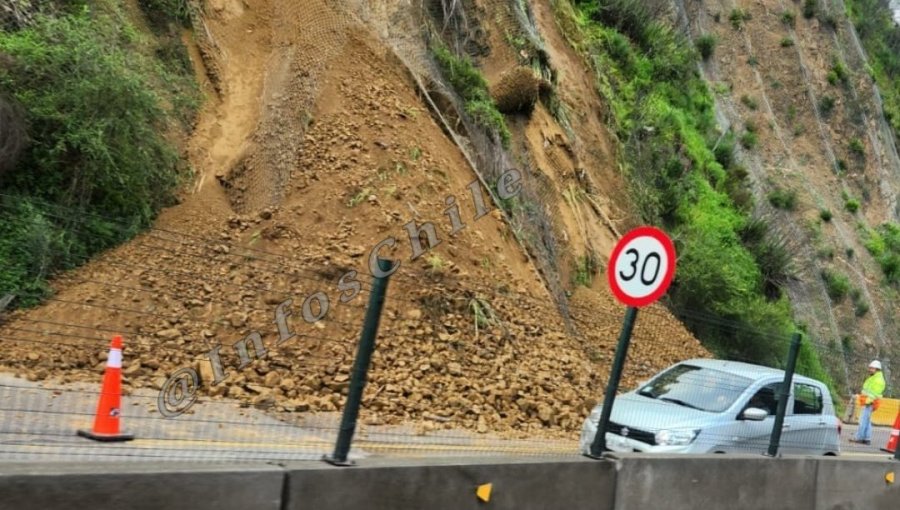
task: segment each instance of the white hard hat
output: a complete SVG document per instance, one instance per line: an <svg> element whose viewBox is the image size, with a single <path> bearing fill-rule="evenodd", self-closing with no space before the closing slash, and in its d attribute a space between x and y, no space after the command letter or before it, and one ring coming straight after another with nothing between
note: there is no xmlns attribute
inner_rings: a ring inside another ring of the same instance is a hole
<svg viewBox="0 0 900 510"><path fill-rule="evenodd" d="M873 368L879 370L883 369L882 368L881 362L877 360L873 360L868 366L869 368Z"/></svg>

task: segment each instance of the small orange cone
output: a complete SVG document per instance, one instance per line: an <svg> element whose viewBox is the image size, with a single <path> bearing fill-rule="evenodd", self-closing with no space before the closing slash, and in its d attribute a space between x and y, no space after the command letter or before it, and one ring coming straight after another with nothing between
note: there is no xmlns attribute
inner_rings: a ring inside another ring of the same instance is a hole
<svg viewBox="0 0 900 510"><path fill-rule="evenodd" d="M881 450L891 453L895 453L898 446L898 441L900 441L900 413L899 411L896 419L892 427L892 428L888 442L886 447Z"/></svg>
<svg viewBox="0 0 900 510"><path fill-rule="evenodd" d="M94 425L92 431L78 430L77 435L96 440L108 442L115 441L128 441L134 439L133 435L121 433L120 427L121 405L121 375L123 338L117 335L112 339L103 380L101 393L95 415Z"/></svg>

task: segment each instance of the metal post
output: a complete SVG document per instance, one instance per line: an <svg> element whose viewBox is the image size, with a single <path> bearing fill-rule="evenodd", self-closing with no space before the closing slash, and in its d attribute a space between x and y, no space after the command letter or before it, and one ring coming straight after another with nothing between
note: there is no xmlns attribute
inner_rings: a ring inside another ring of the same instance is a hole
<svg viewBox="0 0 900 510"><path fill-rule="evenodd" d="M606 446L605 435L608 428L611 412L626 358L634 323L638 312L637 307L628 307L626 313L620 335L614 360L605 394L601 415L596 434L592 443L589 457L600 458L604 452L608 450Z"/></svg>
<svg viewBox="0 0 900 510"><path fill-rule="evenodd" d="M783 425L792 384L793 375L795 370L801 339L800 333L794 333L792 337L785 374L782 386L780 390L780 398L778 403L776 415L770 439L767 455L773 457L777 455L780 444Z"/></svg>
<svg viewBox="0 0 900 510"><path fill-rule="evenodd" d="M323 460L338 466L353 466L353 462L347 460L348 455L355 430L370 361L375 347L375 342L386 293L389 276L385 277L374 277L357 353L352 371L347 400L343 413L333 455L329 457L325 456ZM384 259L378 259L378 264L381 271L386 272L392 268L392 261Z"/></svg>

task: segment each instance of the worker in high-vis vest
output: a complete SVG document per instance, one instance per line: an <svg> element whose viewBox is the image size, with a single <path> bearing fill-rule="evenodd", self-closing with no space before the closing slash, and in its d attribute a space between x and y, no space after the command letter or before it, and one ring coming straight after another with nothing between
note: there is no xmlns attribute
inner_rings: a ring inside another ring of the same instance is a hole
<svg viewBox="0 0 900 510"><path fill-rule="evenodd" d="M870 375L865 381L860 396L860 403L863 407L860 415L859 426L855 437L849 441L860 444L871 444L871 435L872 431L871 422L871 416L879 400L883 395L886 385L880 361L874 360L869 364L868 368Z"/></svg>

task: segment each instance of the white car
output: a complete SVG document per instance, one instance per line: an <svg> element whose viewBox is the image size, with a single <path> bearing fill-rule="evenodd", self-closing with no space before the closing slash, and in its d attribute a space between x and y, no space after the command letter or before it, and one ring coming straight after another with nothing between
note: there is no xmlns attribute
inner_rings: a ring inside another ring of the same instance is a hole
<svg viewBox="0 0 900 510"><path fill-rule="evenodd" d="M784 371L745 363L718 360L694 359L673 365L633 391L617 396L614 402L606 437L607 449L618 452L699 453L765 453L768 447L784 376ZM841 423L835 414L831 396L825 384L813 379L795 374L783 424L779 453L814 455L840 455ZM603 405L597 405L584 422L580 442L581 453L588 453L597 431Z"/></svg>

